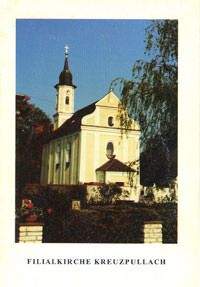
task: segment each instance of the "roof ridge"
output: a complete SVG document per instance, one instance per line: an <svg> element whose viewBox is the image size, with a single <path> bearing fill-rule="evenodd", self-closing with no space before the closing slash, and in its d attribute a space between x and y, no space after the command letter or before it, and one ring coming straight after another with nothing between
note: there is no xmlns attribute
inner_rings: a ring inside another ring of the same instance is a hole
<svg viewBox="0 0 200 287"><path fill-rule="evenodd" d="M98 168L97 167L96 171L124 171L129 172L127 171L133 172L137 171L136 170L126 165L126 164L115 158L113 158L109 160Z"/></svg>
<svg viewBox="0 0 200 287"><path fill-rule="evenodd" d="M77 113L91 106L96 104L98 101L96 101L92 103L76 111L70 119Z"/></svg>
<svg viewBox="0 0 200 287"><path fill-rule="evenodd" d="M47 141L47 142L52 139L53 139L73 133L77 131L80 131L81 123L81 119L85 116L92 113L96 108L95 104L96 102L93 103L77 111L68 119L58 128L54 131L50 135Z"/></svg>

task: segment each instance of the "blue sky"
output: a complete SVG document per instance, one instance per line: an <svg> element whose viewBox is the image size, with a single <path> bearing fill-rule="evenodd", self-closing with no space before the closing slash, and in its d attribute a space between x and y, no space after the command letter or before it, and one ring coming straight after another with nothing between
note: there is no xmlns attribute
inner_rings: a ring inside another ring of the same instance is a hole
<svg viewBox="0 0 200 287"><path fill-rule="evenodd" d="M68 60L70 70L73 76L73 82L77 87L75 90L75 111L103 97L108 91L111 81L118 77L130 79L133 65L137 59L144 59L145 40L145 28L152 22L148 20L60 20L18 19L16 23L16 92L26 94L31 98L30 103L39 107L51 117L55 113L56 91L54 85L58 83L59 75L63 68L65 56L65 45L69 45L69 53Z"/></svg>

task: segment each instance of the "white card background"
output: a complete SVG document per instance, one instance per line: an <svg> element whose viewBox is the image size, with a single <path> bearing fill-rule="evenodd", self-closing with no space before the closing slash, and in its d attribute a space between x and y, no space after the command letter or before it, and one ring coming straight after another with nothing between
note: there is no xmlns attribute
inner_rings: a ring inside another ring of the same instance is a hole
<svg viewBox="0 0 200 287"><path fill-rule="evenodd" d="M132 1L67 1L61 0L53 1L49 0L39 1L22 0L10 1L3 0L0 6L0 41L1 45L0 62L0 129L1 133L0 188L0 210L1 214L0 241L1 286L5 287L12 286L30 287L35 286L88 286L142 286L174 286L178 287L189 286L198 286L199 278L199 161L199 128L200 56L200 6L198 1L170 1L141 1L137 4ZM167 18L179 20L179 158L178 177L179 181L178 234L178 244L148 245L138 244L14 244L15 225L14 221L15 209L15 91L15 24L16 18L65 18L78 19L82 18L89 19L97 18L120 19L162 19ZM115 259L121 258L128 259L165 259L166 265L151 266L135 265L71 265L27 265L27 258L87 258L92 260L96 258Z"/></svg>

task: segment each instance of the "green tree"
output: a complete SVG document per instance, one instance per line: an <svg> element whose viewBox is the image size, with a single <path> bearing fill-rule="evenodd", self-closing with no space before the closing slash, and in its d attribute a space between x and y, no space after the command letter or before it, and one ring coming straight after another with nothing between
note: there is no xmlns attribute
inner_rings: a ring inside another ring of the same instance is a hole
<svg viewBox="0 0 200 287"><path fill-rule="evenodd" d="M157 137L149 140L146 145L145 151L141 152L140 157L140 183L144 186L152 186L155 182L156 186L161 188L167 186L171 179L171 176L169 167L169 163L168 152L166 147L162 142L159 137L157 139Z"/></svg>
<svg viewBox="0 0 200 287"><path fill-rule="evenodd" d="M39 183L40 181L41 153L42 155L42 144L45 139L50 131L52 127L51 121L47 115L40 109L34 105L28 103L29 97L22 95L17 95L16 98L16 188L19 193L26 183Z"/></svg>
<svg viewBox="0 0 200 287"><path fill-rule="evenodd" d="M120 83L122 107L127 108L129 115L139 122L141 130L141 145L143 152L147 148L147 144L150 139L159 138L159 142L166 147L169 159L168 163L172 178L176 177L177 173L177 72L178 46L177 42L178 34L178 22L175 20L159 20L153 21L151 25L146 28L146 49L145 54L148 59L147 61L139 60L134 64L132 72L132 77L130 80L118 79L113 82L114 86ZM122 125L128 128L129 124L128 118L124 116L125 112L120 114Z"/></svg>

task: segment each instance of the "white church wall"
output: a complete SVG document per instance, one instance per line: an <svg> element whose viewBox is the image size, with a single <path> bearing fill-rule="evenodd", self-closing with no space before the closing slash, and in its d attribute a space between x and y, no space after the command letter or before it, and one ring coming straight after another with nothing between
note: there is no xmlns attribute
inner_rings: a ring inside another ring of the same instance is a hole
<svg viewBox="0 0 200 287"><path fill-rule="evenodd" d="M119 182L123 183L125 186L130 185L129 178L129 174L126 172L107 171L106 174L105 178L106 182L107 183L111 183L115 182L113 183Z"/></svg>
<svg viewBox="0 0 200 287"><path fill-rule="evenodd" d="M96 169L102 165L109 160L106 155L107 151L107 146L109 142L112 142L114 147L114 154L119 161L126 162L132 162L138 160L138 149L134 147L138 146L137 142L139 141L139 135L135 135L133 130L128 137L125 135L122 137L120 129L109 129L102 127L87 126L83 126L81 129L80 152L80 165L81 167L79 173L79 182L96 182ZM137 182L139 183L139 172Z"/></svg>
<svg viewBox="0 0 200 287"><path fill-rule="evenodd" d="M79 133L75 133L75 134L59 138L51 141L43 147L42 163L41 172L41 183L56 184L77 184L79 180L78 176L79 166ZM67 163L67 152L68 154L67 148L69 144L71 147L70 158L70 162Z"/></svg>

